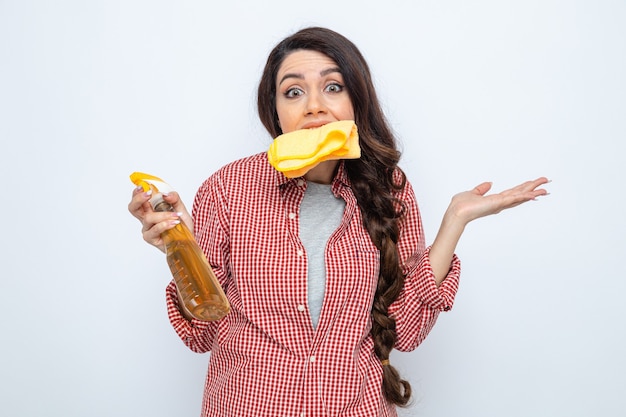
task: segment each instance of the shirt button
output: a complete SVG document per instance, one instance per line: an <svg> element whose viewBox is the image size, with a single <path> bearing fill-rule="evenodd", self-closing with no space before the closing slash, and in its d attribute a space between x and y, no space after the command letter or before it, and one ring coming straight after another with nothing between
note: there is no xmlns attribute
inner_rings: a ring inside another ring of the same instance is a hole
<svg viewBox="0 0 626 417"><path fill-rule="evenodd" d="M297 255L301 257L304 254L302 250L298 250L297 253Z"/></svg>
<svg viewBox="0 0 626 417"><path fill-rule="evenodd" d="M303 305L298 305L297 307L298 311L303 312L305 311L305 306Z"/></svg>
<svg viewBox="0 0 626 417"><path fill-rule="evenodd" d="M310 356L309 360L311 363L315 362L316 358L313 354L312 356Z"/></svg>
<svg viewBox="0 0 626 417"><path fill-rule="evenodd" d="M289 213L288 218L292 220L295 219L296 215L295 213Z"/></svg>
<svg viewBox="0 0 626 417"><path fill-rule="evenodd" d="M301 187L302 186L305 184L304 180L301 179L297 181L297 185Z"/></svg>

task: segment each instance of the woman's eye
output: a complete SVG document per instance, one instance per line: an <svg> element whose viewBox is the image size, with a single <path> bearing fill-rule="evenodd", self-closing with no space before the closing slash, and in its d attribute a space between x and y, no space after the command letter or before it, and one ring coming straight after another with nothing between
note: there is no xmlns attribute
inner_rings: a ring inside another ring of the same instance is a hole
<svg viewBox="0 0 626 417"><path fill-rule="evenodd" d="M303 95L304 93L301 89L297 88L290 88L285 92L285 96L289 98L292 98Z"/></svg>
<svg viewBox="0 0 626 417"><path fill-rule="evenodd" d="M343 86L339 84L335 83L328 85L325 90L328 92L334 92L332 93L340 92L343 90Z"/></svg>

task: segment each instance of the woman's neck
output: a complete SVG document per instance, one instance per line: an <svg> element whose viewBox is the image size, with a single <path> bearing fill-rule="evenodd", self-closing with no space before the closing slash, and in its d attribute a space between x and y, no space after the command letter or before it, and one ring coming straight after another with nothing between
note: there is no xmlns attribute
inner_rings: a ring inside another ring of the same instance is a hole
<svg viewBox="0 0 626 417"><path fill-rule="evenodd" d="M322 162L307 172L303 177L308 181L323 184L330 184L334 178L339 161L337 160L330 160Z"/></svg>

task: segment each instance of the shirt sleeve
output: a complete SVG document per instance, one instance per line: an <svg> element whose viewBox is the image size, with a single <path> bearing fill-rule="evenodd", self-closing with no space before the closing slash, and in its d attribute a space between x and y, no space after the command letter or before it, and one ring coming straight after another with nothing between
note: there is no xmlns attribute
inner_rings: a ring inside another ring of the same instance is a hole
<svg viewBox="0 0 626 417"><path fill-rule="evenodd" d="M227 266L228 250L228 237L226 231L226 206L222 200L217 173L202 184L195 197L192 212L194 220L194 235L198 244L203 251L220 284L226 293L229 274ZM169 320L177 334L185 344L194 352L202 353L210 351L218 332L219 321L203 321L194 319L188 320L181 314L176 286L173 280L166 288L166 301Z"/></svg>
<svg viewBox="0 0 626 417"><path fill-rule="evenodd" d="M430 247L425 247L425 239L420 215L413 191L408 181L401 197L405 203L405 216L402 222L398 248L405 277L404 287L399 297L389 308L389 312L396 320L396 332L398 337L395 348L401 351L410 351L416 348L428 335L435 323L440 312L449 311L452 307L459 283L460 275L460 261L456 255L453 256L448 274L441 284L437 286L429 257Z"/></svg>
<svg viewBox="0 0 626 417"><path fill-rule="evenodd" d="M217 322L211 322L198 320L193 318L189 321L183 316L180 310L176 286L172 280L166 289L166 297L168 317L175 331L182 341L193 351L199 353L204 353L211 350L212 344L217 332Z"/></svg>

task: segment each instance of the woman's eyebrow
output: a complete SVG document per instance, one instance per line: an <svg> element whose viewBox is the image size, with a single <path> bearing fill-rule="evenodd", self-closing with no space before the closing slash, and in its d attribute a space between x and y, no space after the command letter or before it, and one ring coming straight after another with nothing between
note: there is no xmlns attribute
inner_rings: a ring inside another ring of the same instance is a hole
<svg viewBox="0 0 626 417"><path fill-rule="evenodd" d="M286 80L292 78L302 80L305 78L303 74L297 73L286 73L281 79L278 85L280 85ZM341 73L340 69L337 67L332 67L321 71L319 75L323 77L332 73Z"/></svg>
<svg viewBox="0 0 626 417"><path fill-rule="evenodd" d="M304 76L302 74L294 73L286 73L281 79L279 83L280 86L285 80L292 78L294 78L302 80L304 79Z"/></svg>
<svg viewBox="0 0 626 417"><path fill-rule="evenodd" d="M325 76L335 72L341 74L341 72L339 68L337 67L331 67L333 68L329 68L322 71L320 73L321 76Z"/></svg>

